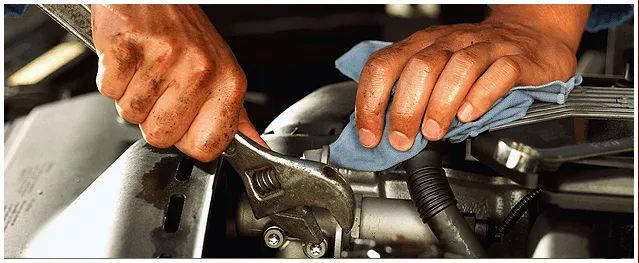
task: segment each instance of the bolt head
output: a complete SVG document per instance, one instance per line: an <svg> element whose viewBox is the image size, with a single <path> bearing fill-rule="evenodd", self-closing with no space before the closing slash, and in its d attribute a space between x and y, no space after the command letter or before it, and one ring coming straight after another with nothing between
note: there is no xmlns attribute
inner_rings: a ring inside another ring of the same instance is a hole
<svg viewBox="0 0 639 263"><path fill-rule="evenodd" d="M268 236L268 241L271 246L277 246L281 241L280 237L277 234L273 233Z"/></svg>
<svg viewBox="0 0 639 263"><path fill-rule="evenodd" d="M282 246L285 241L286 238L283 233L279 228L270 228L265 231L264 236L264 241L267 246L271 248L278 248Z"/></svg>
<svg viewBox="0 0 639 263"><path fill-rule="evenodd" d="M312 245L311 248L311 254L315 256L317 256L321 255L322 250L320 246L318 245Z"/></svg>
<svg viewBox="0 0 639 263"><path fill-rule="evenodd" d="M312 244L306 243L304 253L310 258L319 258L323 256L326 252L326 250L327 244L325 240L321 242L323 243L317 244Z"/></svg>

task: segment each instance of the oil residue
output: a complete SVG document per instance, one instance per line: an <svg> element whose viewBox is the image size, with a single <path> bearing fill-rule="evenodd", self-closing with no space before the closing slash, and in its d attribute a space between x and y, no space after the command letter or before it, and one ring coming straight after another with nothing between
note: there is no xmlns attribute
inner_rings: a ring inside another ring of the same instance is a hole
<svg viewBox="0 0 639 263"><path fill-rule="evenodd" d="M169 184L174 179L180 159L179 155L178 156L164 157L154 164L153 168L144 174L142 178L142 190L135 196L144 200L159 209L164 210L166 206L168 197L165 193L170 192L166 189Z"/></svg>

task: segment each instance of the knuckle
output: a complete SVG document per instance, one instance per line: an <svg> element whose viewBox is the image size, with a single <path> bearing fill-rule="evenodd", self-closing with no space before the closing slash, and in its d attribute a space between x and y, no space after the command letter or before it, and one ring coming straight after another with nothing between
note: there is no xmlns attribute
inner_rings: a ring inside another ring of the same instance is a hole
<svg viewBox="0 0 639 263"><path fill-rule="evenodd" d="M480 56L479 56L475 53L468 50L461 50L456 52L452 55L451 60L455 63L457 63L465 67L471 67L478 64L480 61Z"/></svg>
<svg viewBox="0 0 639 263"><path fill-rule="evenodd" d="M205 162L209 162L213 160L219 156L223 150L223 148L222 147L212 146L207 142L203 142L201 143L197 143L193 148L194 151L194 155L196 155L198 160Z"/></svg>
<svg viewBox="0 0 639 263"><path fill-rule="evenodd" d="M408 126L405 124L410 123L416 121L417 114L415 114L415 112L403 110L392 110L390 114L390 125L400 127L404 127Z"/></svg>
<svg viewBox="0 0 639 263"><path fill-rule="evenodd" d="M445 37L449 42L454 43L461 43L464 45L462 46L467 46L472 42L474 42L475 38L475 33L471 31L473 29L469 29L463 28L467 26L462 26L460 29L452 31L449 35Z"/></svg>
<svg viewBox="0 0 639 263"><path fill-rule="evenodd" d="M458 39L462 37L462 36L467 33L463 30L458 29L453 31L448 34L447 39Z"/></svg>
<svg viewBox="0 0 639 263"><path fill-rule="evenodd" d="M122 118L131 123L136 124L143 122L145 118L145 114L143 102L137 99L129 100L126 101L120 100L117 102L120 109L119 113Z"/></svg>
<svg viewBox="0 0 639 263"><path fill-rule="evenodd" d="M208 96L212 90L211 85L211 81L213 73L209 71L200 71L194 70L190 72L189 71L188 84L185 85L173 84L184 88L185 95L194 96Z"/></svg>
<svg viewBox="0 0 639 263"><path fill-rule="evenodd" d="M378 56L385 57L391 57L394 55L392 54L397 54L407 52L410 50L411 41L414 41L409 39L405 39L396 42L392 44L377 51L378 55Z"/></svg>
<svg viewBox="0 0 639 263"><path fill-rule="evenodd" d="M109 52L102 54L99 60L98 69L96 76L96 85L101 94L109 98L118 99L122 96L126 88L127 76L132 76L136 70L138 61L135 49L126 47L126 44L125 47L115 47Z"/></svg>
<svg viewBox="0 0 639 263"><path fill-rule="evenodd" d="M204 161L206 162L211 161L220 156L222 152L230 142L237 130L232 127L222 132L219 132L211 135L202 140L196 141L192 147L194 154L198 156L198 160Z"/></svg>
<svg viewBox="0 0 639 263"><path fill-rule="evenodd" d="M411 34L406 38L403 41L411 42L416 41L423 38L425 36L437 26L433 26L424 30L420 30L415 32Z"/></svg>
<svg viewBox="0 0 639 263"><path fill-rule="evenodd" d="M513 54L517 54L528 53L529 48L525 44L515 40L510 39L506 39L502 42L503 46L502 48L506 53Z"/></svg>
<svg viewBox="0 0 639 263"><path fill-rule="evenodd" d="M98 89L99 92L104 96L108 98L114 99L116 100L120 98L121 96L120 92L111 85L108 84L106 79L102 76L98 76L97 78L96 76L96 85Z"/></svg>
<svg viewBox="0 0 639 263"><path fill-rule="evenodd" d="M415 32L408 36L404 41L411 43L418 42L423 42L424 40L428 40L433 32L435 32L439 30L441 30L441 26L431 26L431 27Z"/></svg>
<svg viewBox="0 0 639 263"><path fill-rule="evenodd" d="M241 106L242 100L246 91L247 81L243 73L231 72L225 74L216 82L221 84L217 84L213 96L223 99L227 102L228 106L233 106L230 108Z"/></svg>
<svg viewBox="0 0 639 263"><path fill-rule="evenodd" d="M160 138L153 134L150 134L144 133L144 137L147 143L155 147L160 148L167 148L171 146L171 145L166 143Z"/></svg>
<svg viewBox="0 0 639 263"><path fill-rule="evenodd" d="M212 59L202 57L196 60L195 59L195 64L193 68L193 72L203 74L210 74L216 70L216 65L212 60Z"/></svg>
<svg viewBox="0 0 639 263"><path fill-rule="evenodd" d="M247 81L246 77L244 73L241 69L232 69L228 74L227 80L231 87L233 87L233 91L243 93L246 89L247 85Z"/></svg>
<svg viewBox="0 0 639 263"><path fill-rule="evenodd" d="M203 50L198 48L199 49L193 49L189 52L191 57L192 57L191 61L193 65L192 66L192 72L198 72L202 73L211 72L215 71L217 66L212 57L207 52Z"/></svg>
<svg viewBox="0 0 639 263"><path fill-rule="evenodd" d="M155 53L161 56L171 56L177 54L177 53L180 49L181 45L177 44L178 42L175 38L168 36L156 36L155 38L154 36L153 46Z"/></svg>
<svg viewBox="0 0 639 263"><path fill-rule="evenodd" d="M170 131L166 131L161 129L154 129L152 130L144 130L143 132L144 138L147 142L148 143L156 147L161 148L167 148L173 145L176 141L170 140L170 136L167 136Z"/></svg>
<svg viewBox="0 0 639 263"><path fill-rule="evenodd" d="M147 107L147 103L145 99L140 97L136 97L127 101L120 100L120 101L124 102L120 104L120 107L124 109L123 110L132 114L138 115L143 113L145 112Z"/></svg>
<svg viewBox="0 0 639 263"><path fill-rule="evenodd" d="M388 63L386 59L382 54L381 56L378 50L377 52L372 54L369 58L364 67L363 72L363 73L372 74L378 74L383 73Z"/></svg>
<svg viewBox="0 0 639 263"><path fill-rule="evenodd" d="M115 50L124 49L128 47L130 42L129 39L128 34L123 32L119 32L102 39L106 40L106 44L108 44L107 48L108 47ZM101 42L103 41L98 41Z"/></svg>
<svg viewBox="0 0 639 263"><path fill-rule="evenodd" d="M377 116L370 113L366 113L356 112L357 116L355 118L356 124L356 128L360 129L361 128L365 128L372 131L376 131L380 130L383 124L383 120L382 118Z"/></svg>
<svg viewBox="0 0 639 263"><path fill-rule="evenodd" d="M120 45L128 42L130 34L126 32L117 32L107 37L108 40L111 45Z"/></svg>
<svg viewBox="0 0 639 263"><path fill-rule="evenodd" d="M446 123L445 119L447 118L447 115L453 115L449 112L453 109L450 107L444 107L440 105L436 105L432 104L430 105L429 105L426 111L426 115L427 117L436 121L441 124L442 124Z"/></svg>
<svg viewBox="0 0 639 263"><path fill-rule="evenodd" d="M519 64L513 59L509 57L501 57L497 62L500 67L503 68L504 72L508 74L519 75L521 72L521 68Z"/></svg>
<svg viewBox="0 0 639 263"><path fill-rule="evenodd" d="M120 114L121 118L132 124L139 124L143 122L143 117L140 117L140 115L138 115L131 113L127 111L121 111Z"/></svg>
<svg viewBox="0 0 639 263"><path fill-rule="evenodd" d="M140 118L126 111L121 111L119 114L121 118L132 124L137 124L141 123L141 122Z"/></svg>
<svg viewBox="0 0 639 263"><path fill-rule="evenodd" d="M140 58L141 54L135 44L135 43L122 36L114 40L113 39L113 44L111 48L111 54L107 54L107 56L111 55L115 59L117 64L119 68L123 68L126 65L131 64Z"/></svg>
<svg viewBox="0 0 639 263"><path fill-rule="evenodd" d="M157 120L159 118L155 117L152 119L147 118L140 126L144 139L150 144L156 147L161 148L165 148L169 147L173 145L180 139L182 134L179 134L179 130L174 123L163 123Z"/></svg>
<svg viewBox="0 0 639 263"><path fill-rule="evenodd" d="M364 103L360 106L358 110L358 114L364 118L375 118L381 116L382 110L381 112L381 107L374 103L367 102L369 103Z"/></svg>
<svg viewBox="0 0 639 263"><path fill-rule="evenodd" d="M477 91L471 96L469 96L465 99L474 107L480 109L484 109L489 107L501 96L496 92L494 92L494 87L483 85L472 87Z"/></svg>
<svg viewBox="0 0 639 263"><path fill-rule="evenodd" d="M479 109L484 111L488 109L499 99L503 96L503 93L491 91L486 91L484 99L476 100L477 101L473 104L476 104Z"/></svg>
<svg viewBox="0 0 639 263"><path fill-rule="evenodd" d="M408 67L412 68L417 69L421 72L428 74L433 72L435 67L434 62L435 64L434 59L430 56L424 54L420 54L418 53L409 59L407 66Z"/></svg>

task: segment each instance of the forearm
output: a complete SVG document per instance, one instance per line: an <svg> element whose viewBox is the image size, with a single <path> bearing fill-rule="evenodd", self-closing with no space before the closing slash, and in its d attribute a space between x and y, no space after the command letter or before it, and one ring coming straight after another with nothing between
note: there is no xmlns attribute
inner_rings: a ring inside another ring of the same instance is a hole
<svg viewBox="0 0 639 263"><path fill-rule="evenodd" d="M560 40L566 45L575 53L577 49L589 15L591 5L493 5L491 13L484 23L512 23L519 24L550 35L556 39Z"/></svg>

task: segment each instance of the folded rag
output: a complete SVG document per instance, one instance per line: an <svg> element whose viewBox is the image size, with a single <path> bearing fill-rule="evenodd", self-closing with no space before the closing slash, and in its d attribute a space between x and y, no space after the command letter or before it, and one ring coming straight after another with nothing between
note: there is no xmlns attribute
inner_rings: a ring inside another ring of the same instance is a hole
<svg viewBox="0 0 639 263"><path fill-rule="evenodd" d="M581 83L582 79L581 75L575 75L566 82L554 81L538 86L523 86L515 87L502 98L495 103L489 111L476 121L463 124L456 119L452 123L451 127L445 137L452 142L461 142L470 136L474 137L491 128L522 118L534 100L563 104L572 89ZM381 171L391 168L400 163L413 157L426 147L428 141L422 136L421 132L417 134L415 141L411 149L404 152L395 150L388 141L388 125L389 111L387 110L384 130L381 142L376 148L367 148L360 145L353 114L350 117L350 121L344 129L337 140L330 145L330 163L338 166L355 170L368 171ZM371 53L392 43L379 41L365 41L358 44L335 61L337 69L342 73L353 80L358 81L361 70ZM391 92L395 92L395 86Z"/></svg>

